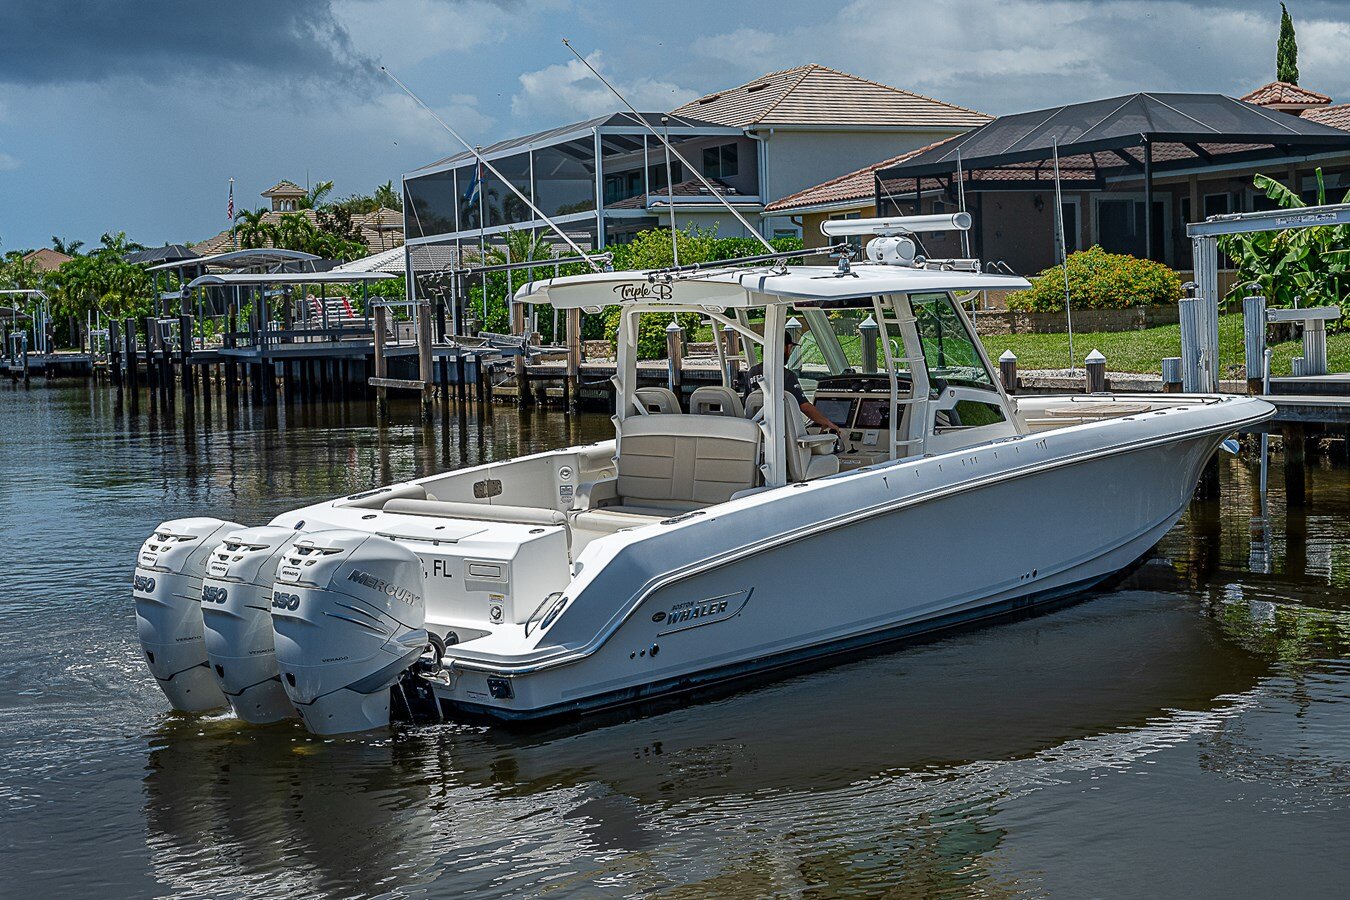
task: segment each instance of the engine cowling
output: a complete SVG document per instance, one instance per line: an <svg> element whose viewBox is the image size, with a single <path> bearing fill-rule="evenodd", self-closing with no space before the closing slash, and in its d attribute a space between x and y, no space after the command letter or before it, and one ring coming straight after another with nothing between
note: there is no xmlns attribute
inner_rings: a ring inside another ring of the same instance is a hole
<svg viewBox="0 0 1350 900"><path fill-rule="evenodd" d="M202 585L202 609L205 649L210 667L231 708L240 719L262 725L298 715L282 685L275 654L271 607L274 581L279 562L299 533L292 529L273 527L258 527L229 532L211 553Z"/></svg>
<svg viewBox="0 0 1350 900"><path fill-rule="evenodd" d="M133 585L138 634L149 669L175 710L195 712L224 707L227 701L209 667L204 641L201 605L202 584L211 551L228 532L242 528L239 524L212 518L191 518L163 522L144 543L138 553Z"/></svg>
<svg viewBox="0 0 1350 900"><path fill-rule="evenodd" d="M271 599L277 661L285 691L311 732L334 734L386 726L389 722L390 688L427 647L422 565L415 553L386 538L364 532L337 530L306 535L293 542L279 565Z"/></svg>

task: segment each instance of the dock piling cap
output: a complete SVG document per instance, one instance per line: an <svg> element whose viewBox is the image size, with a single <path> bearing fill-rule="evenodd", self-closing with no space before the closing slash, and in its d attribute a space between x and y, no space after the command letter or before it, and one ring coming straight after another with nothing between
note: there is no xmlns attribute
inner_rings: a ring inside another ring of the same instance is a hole
<svg viewBox="0 0 1350 900"><path fill-rule="evenodd" d="M1006 349L999 358L999 362L1017 362L1017 357L1011 349Z"/></svg>
<svg viewBox="0 0 1350 900"><path fill-rule="evenodd" d="M1098 350L1094 348L1088 355L1086 358L1086 362L1090 364L1099 362L1101 363L1105 363L1106 359L1104 355Z"/></svg>

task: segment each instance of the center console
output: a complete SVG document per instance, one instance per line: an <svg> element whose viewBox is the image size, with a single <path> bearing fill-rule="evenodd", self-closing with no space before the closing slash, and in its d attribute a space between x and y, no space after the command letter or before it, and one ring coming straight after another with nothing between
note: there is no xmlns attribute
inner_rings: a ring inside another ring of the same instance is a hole
<svg viewBox="0 0 1350 900"><path fill-rule="evenodd" d="M843 431L844 450L839 456L841 470L849 470L875 464L890 459L890 381L884 374L846 374L821 379L818 383L813 403L819 411ZM908 377L900 377L897 386L902 397L911 391Z"/></svg>

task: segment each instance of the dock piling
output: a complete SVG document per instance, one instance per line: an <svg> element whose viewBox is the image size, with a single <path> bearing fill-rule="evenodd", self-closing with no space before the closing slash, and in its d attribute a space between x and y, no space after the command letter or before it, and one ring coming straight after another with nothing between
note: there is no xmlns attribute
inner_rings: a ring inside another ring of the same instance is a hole
<svg viewBox="0 0 1350 900"><path fill-rule="evenodd" d="M1094 348L1085 359L1085 388L1087 394L1105 393L1107 389L1106 370L1106 357Z"/></svg>
<svg viewBox="0 0 1350 900"><path fill-rule="evenodd" d="M1018 385L1017 365L1018 359L1015 353L1009 349L1003 352L999 358L999 365L1000 377L1007 394L1012 395L1016 393Z"/></svg>

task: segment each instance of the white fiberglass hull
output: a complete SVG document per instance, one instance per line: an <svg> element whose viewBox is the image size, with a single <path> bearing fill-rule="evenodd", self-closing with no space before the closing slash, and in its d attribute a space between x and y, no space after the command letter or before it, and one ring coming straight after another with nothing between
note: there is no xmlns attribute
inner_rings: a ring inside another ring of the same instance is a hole
<svg viewBox="0 0 1350 900"><path fill-rule="evenodd" d="M1227 434L1269 416L1272 408L1258 401L1231 399L1027 436L779 489L597 543L582 554L563 609L525 644L488 640L448 648L448 675L433 684L442 707L507 719L535 718L626 703L1001 613L1087 589L1128 566L1149 550L1183 514L1204 465Z"/></svg>

